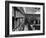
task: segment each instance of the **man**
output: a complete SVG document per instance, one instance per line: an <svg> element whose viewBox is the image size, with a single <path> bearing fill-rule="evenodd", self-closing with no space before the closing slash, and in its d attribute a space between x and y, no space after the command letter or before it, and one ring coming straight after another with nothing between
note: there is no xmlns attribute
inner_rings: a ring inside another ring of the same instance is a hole
<svg viewBox="0 0 46 38"><path fill-rule="evenodd" d="M28 30L33 30L33 20L31 20L31 17L29 17L25 19L25 24L29 25L28 26Z"/></svg>

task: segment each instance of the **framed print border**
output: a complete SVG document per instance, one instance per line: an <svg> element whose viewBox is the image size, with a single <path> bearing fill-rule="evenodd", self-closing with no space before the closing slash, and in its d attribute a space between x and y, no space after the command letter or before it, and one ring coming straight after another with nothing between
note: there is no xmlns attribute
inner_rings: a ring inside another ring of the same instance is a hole
<svg viewBox="0 0 46 38"><path fill-rule="evenodd" d="M44 35L45 33L45 3L41 3L37 2L39 3L35 2L24 2L12 1L5 1L5 37L13 37L24 36L31 36L40 35ZM43 33L38 33L34 34L36 33L32 34L24 34L12 35L9 34L9 5L10 3L13 4L11 3L16 4L14 3L19 4L23 4L34 5L42 5L43 7Z"/></svg>

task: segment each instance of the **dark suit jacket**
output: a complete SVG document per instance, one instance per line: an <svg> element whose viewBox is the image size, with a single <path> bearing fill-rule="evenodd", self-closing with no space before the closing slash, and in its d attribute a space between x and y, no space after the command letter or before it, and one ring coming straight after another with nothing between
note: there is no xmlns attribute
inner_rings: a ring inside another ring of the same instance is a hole
<svg viewBox="0 0 46 38"><path fill-rule="evenodd" d="M28 20L30 19L25 19L25 25L28 24L28 30L32 30L31 26L30 26L32 23L31 19L30 22Z"/></svg>

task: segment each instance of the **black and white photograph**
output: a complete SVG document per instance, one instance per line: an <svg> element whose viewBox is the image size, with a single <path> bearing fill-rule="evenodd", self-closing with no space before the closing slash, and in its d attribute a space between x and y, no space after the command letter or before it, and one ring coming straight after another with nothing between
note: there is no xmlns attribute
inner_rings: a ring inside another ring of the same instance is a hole
<svg viewBox="0 0 46 38"><path fill-rule="evenodd" d="M36 7L12 7L13 12L12 13L12 31L29 31L36 30L40 30L40 8Z"/></svg>
<svg viewBox="0 0 46 38"><path fill-rule="evenodd" d="M13 2L9 2L8 4L10 5L8 7L6 6L7 7L7 10L10 10L7 13L9 12L9 23L8 24L9 24L9 26L8 25L6 26L7 27L9 32L8 33L9 33L9 35L11 35L11 36L13 35L14 37L15 35L20 35L20 36L25 34L26 35L26 34L28 35L29 33L30 35L40 35L40 34L43 35L44 34L44 21L43 21L44 20L44 13L43 12L44 12L44 3L35 3L35 4L34 3L25 3L25 2L17 3L17 2L15 2L13 3ZM22 4L21 3L22 3ZM23 3L24 3L24 4ZM8 17L8 16L7 17ZM8 20L7 20L8 21ZM7 26L8 26L8 27ZM8 28L9 27L9 28Z"/></svg>

